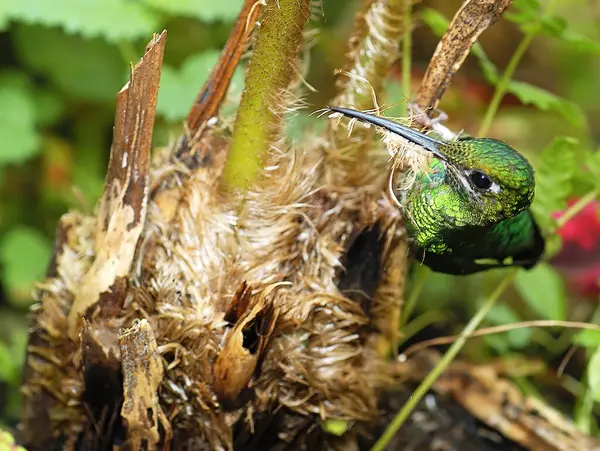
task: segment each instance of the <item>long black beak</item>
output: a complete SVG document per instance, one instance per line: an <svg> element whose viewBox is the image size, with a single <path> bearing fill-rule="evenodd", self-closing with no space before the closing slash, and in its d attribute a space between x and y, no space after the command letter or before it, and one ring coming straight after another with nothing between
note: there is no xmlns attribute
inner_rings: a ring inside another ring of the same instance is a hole
<svg viewBox="0 0 600 451"><path fill-rule="evenodd" d="M340 107L328 107L331 111L343 114L348 117L357 119L361 121L381 127L414 143L422 147L444 162L448 161L446 156L439 150L441 142L411 128L380 117L354 110Z"/></svg>

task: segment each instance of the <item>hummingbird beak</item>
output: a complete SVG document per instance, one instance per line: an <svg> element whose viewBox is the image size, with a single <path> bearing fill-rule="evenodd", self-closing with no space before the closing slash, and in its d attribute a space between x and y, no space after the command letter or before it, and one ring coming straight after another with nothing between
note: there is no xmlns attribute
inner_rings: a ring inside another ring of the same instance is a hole
<svg viewBox="0 0 600 451"><path fill-rule="evenodd" d="M439 149L441 142L411 128L380 117L350 109L339 107L328 107L331 111L343 114L348 117L357 119L363 122L371 124L385 129L410 141L422 147L429 152L442 161L447 162L447 158Z"/></svg>

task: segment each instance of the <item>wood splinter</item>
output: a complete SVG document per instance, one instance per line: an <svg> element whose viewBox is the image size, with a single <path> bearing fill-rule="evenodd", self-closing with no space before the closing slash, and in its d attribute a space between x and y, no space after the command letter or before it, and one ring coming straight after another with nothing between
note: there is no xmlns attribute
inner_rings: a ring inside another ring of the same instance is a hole
<svg viewBox="0 0 600 451"><path fill-rule="evenodd" d="M95 258L76 295L68 317L68 331L70 339L75 342L79 339L82 318L98 314L109 316L121 309L126 291L127 280L139 238L144 226L148 195L148 178L151 146L160 76L166 38L165 30L148 44L145 55L131 71L130 80L117 95L115 123L104 193L99 210L95 243Z"/></svg>

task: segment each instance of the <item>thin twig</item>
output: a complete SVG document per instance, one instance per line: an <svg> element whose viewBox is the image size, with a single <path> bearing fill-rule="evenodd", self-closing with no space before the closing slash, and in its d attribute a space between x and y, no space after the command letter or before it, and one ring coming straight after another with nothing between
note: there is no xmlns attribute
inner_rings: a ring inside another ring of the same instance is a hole
<svg viewBox="0 0 600 451"><path fill-rule="evenodd" d="M431 59L418 94L417 103L421 110L427 112L437 107L439 101L469 53L472 47L482 33L497 21L513 0L466 0L456 14L437 47Z"/></svg>

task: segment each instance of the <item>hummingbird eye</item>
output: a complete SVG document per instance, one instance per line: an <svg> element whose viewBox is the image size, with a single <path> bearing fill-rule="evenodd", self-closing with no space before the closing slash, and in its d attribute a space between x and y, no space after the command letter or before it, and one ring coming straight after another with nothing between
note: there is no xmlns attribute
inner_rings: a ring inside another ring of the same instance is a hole
<svg viewBox="0 0 600 451"><path fill-rule="evenodd" d="M490 188L493 183L491 179L484 173L479 171L473 171L469 177L472 184L476 187L482 190L486 190Z"/></svg>

